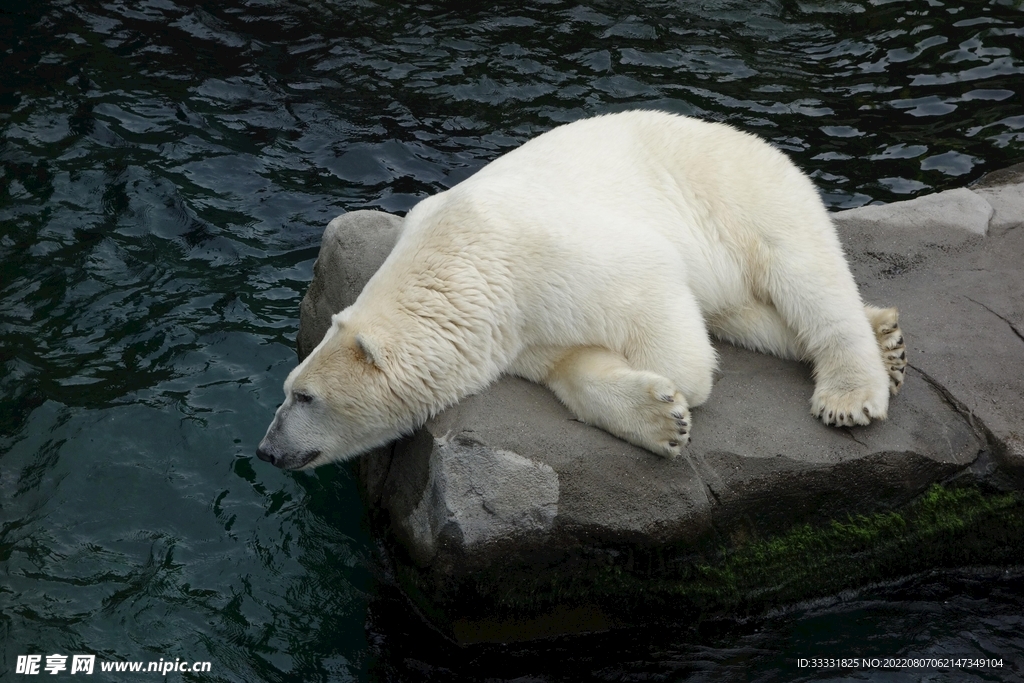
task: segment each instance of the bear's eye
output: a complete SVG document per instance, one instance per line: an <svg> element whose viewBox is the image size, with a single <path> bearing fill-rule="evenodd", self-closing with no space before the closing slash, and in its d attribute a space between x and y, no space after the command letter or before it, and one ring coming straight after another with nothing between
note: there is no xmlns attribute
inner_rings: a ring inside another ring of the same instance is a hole
<svg viewBox="0 0 1024 683"><path fill-rule="evenodd" d="M311 403L314 397L309 394L304 393L300 392L293 392L294 400L298 403Z"/></svg>

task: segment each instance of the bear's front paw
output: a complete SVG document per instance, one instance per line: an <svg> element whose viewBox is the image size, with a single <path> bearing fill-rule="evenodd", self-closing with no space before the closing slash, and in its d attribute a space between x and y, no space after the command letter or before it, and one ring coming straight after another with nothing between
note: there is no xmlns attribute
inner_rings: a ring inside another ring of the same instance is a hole
<svg viewBox="0 0 1024 683"><path fill-rule="evenodd" d="M628 440L666 458L673 459L679 456L688 443L691 421L688 405L682 394L665 378L649 373L637 373L634 377L637 382L632 419L633 425Z"/></svg>
<svg viewBox="0 0 1024 683"><path fill-rule="evenodd" d="M656 453L670 459L678 457L689 442L690 422L691 418L686 402L681 393L664 391L656 394L657 402L661 404L655 411L658 435Z"/></svg>
<svg viewBox="0 0 1024 683"><path fill-rule="evenodd" d="M865 388L843 391L828 390L819 387L815 391L811 403L811 413L822 420L826 425L851 427L857 425L869 425L872 419L885 419L887 415L888 396L872 389Z"/></svg>
<svg viewBox="0 0 1024 683"><path fill-rule="evenodd" d="M634 370L618 357L607 352L589 350L578 354L551 372L548 379L549 385L578 418L587 423L598 427L634 445L671 460L678 457L689 442L691 420L687 400L669 379L651 372Z"/></svg>

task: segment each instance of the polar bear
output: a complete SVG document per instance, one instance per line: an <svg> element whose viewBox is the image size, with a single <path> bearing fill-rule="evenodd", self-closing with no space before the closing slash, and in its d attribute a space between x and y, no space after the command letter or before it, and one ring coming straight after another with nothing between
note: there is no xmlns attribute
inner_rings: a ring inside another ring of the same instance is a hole
<svg viewBox="0 0 1024 683"><path fill-rule="evenodd" d="M815 383L810 412L830 425L851 426L886 418L889 398L901 387L907 358L896 310L864 306L846 261L837 234L813 184L784 154L758 138L722 124L654 111L632 111L587 119L552 129L496 160L465 181L416 205L406 216L397 244L351 306L334 315L324 339L285 380L285 398L258 449L259 457L287 469L302 469L350 458L414 430L434 414L508 373L547 385L578 418L663 457L677 457L689 440L690 409L708 399L717 358L708 333L737 345L813 364Z"/></svg>

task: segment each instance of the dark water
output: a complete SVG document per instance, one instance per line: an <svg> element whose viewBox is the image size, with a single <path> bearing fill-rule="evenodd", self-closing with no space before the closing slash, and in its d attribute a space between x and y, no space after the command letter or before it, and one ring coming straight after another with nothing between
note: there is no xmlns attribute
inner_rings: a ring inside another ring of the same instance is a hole
<svg viewBox="0 0 1024 683"><path fill-rule="evenodd" d="M170 0L3 2L0 15L0 680L35 680L15 673L18 655L93 654L100 660L210 660L210 673L168 676L191 681L508 680L1022 680L1024 585L1018 573L929 577L737 626L694 625L546 644L535 649L452 650L422 630L381 581L352 477L345 467L286 475L251 455L281 396L280 384L293 362L298 307L325 222L346 210L372 207L398 212L464 178L494 157L560 122L641 105L726 121L769 138L813 175L833 208L892 201L963 184L1024 158L1024 5L1018 1L653 2L378 3L256 0L201 4ZM1005 668L964 671L815 671L797 668L796 658L868 656L960 655L1003 658ZM160 674L97 674L88 680L149 680Z"/></svg>

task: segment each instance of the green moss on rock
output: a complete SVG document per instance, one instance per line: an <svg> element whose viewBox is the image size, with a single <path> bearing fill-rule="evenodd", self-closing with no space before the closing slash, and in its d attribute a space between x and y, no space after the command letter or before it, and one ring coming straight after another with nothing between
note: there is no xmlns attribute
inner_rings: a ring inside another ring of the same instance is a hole
<svg viewBox="0 0 1024 683"><path fill-rule="evenodd" d="M988 492L974 486L933 486L901 510L846 517L818 525L804 524L772 537L725 543L709 538L697 544L642 550L632 547L583 549L569 561L546 567L524 562L443 578L407 565L398 569L402 587L429 619L462 640L509 640L546 636L558 614L588 615L573 630L592 630L665 616L696 619L759 614L769 609L935 568L1024 564L1024 495Z"/></svg>
<svg viewBox="0 0 1024 683"><path fill-rule="evenodd" d="M976 487L946 487L935 485L902 510L836 520L822 526L802 525L776 537L751 542L739 547L723 548L707 561L692 564L677 580L664 582L666 593L701 606L718 610L758 609L837 592L844 589L931 569L986 564L1017 564L1024 561L1024 498L1018 493L987 494Z"/></svg>

